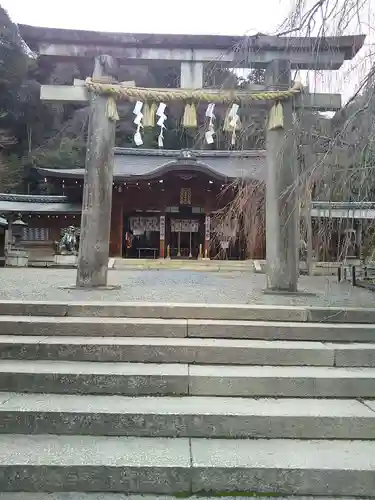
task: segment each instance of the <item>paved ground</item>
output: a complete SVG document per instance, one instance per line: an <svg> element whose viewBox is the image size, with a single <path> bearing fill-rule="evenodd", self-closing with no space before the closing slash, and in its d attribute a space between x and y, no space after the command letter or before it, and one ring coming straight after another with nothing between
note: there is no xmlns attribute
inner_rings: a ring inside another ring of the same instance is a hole
<svg viewBox="0 0 375 500"><path fill-rule="evenodd" d="M73 285L75 281L76 271L59 269L14 269L0 268L0 300L39 300L62 301L66 300L77 301L93 300L114 301L138 301L208 303L237 303L241 304L254 303L262 304L354 306L374 307L375 294L364 289L354 288L348 284L337 284L337 277L300 277L300 289L317 294L314 296L301 296L297 297L269 295L262 294L265 287L265 275L239 271L221 272L158 270L109 270L109 283L121 285L121 289L113 291L95 291L67 290L60 287Z"/></svg>

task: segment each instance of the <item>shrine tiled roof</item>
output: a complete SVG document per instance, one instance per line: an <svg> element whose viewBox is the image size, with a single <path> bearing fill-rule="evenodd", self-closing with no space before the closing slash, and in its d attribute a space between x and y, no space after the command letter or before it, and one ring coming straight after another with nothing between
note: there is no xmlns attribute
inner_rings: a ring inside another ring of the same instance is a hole
<svg viewBox="0 0 375 500"><path fill-rule="evenodd" d="M4 214L9 213L58 213L81 213L81 204L75 204L70 202L67 197L63 196L35 195L11 194L0 193L0 213Z"/></svg>
<svg viewBox="0 0 375 500"><path fill-rule="evenodd" d="M220 151L206 150L202 151L141 149L129 148L115 148L114 171L114 181L127 181L154 178L175 171L198 171L223 180L232 180L238 178L248 178L264 181L266 176L266 164L265 151L261 150L235 151ZM72 178L81 179L84 175L84 169L46 169L38 168L38 172L45 177Z"/></svg>

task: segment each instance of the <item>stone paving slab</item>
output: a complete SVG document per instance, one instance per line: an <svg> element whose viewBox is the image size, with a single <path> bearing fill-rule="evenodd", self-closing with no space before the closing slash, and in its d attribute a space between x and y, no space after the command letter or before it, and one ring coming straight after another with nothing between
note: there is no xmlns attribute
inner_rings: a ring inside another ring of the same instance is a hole
<svg viewBox="0 0 375 500"><path fill-rule="evenodd" d="M100 436L12 435L0 435L0 487L1 491L31 491L40 490L125 492L142 493L182 493L211 491L221 493L228 491L310 495L343 495L372 496L375 472L375 441L289 440L242 440L190 439L190 447L188 439L105 437Z"/></svg>
<svg viewBox="0 0 375 500"><path fill-rule="evenodd" d="M370 398L375 397L375 369L371 368L304 367L254 366L209 366L189 365L189 391L190 395L205 396L216 395L220 396L261 397L299 397L303 398L326 397L349 398L366 397Z"/></svg>
<svg viewBox="0 0 375 500"><path fill-rule="evenodd" d="M128 362L153 363L187 363L253 365L289 365L334 366L334 349L318 342L301 342L246 340L188 338L120 337L84 337L72 336L68 337L56 336L45 337L31 336L0 336L0 359L7 359L77 361Z"/></svg>
<svg viewBox="0 0 375 500"><path fill-rule="evenodd" d="M54 335L70 336L75 335L102 336L141 336L145 337L149 336L182 337L187 337L187 320L173 319L174 320L151 318L118 318L96 317L82 317L78 318L74 317L30 316L16 316L0 315L0 332L5 335L49 335L52 330Z"/></svg>
<svg viewBox="0 0 375 500"><path fill-rule="evenodd" d="M64 491L118 491L146 493L175 493L190 490L190 458L189 441L185 439L150 438L73 436L51 436L0 435L0 491L54 491L58 489Z"/></svg>
<svg viewBox="0 0 375 500"><path fill-rule="evenodd" d="M305 307L297 306L277 306L257 304L246 305L242 304L233 304L229 306L221 304L175 303L121 302L57 302L47 301L42 303L37 301L0 301L0 315L15 318L22 316L47 318L43 321L47 322L53 318L57 323L62 322L78 323L78 318L83 318L82 322L94 323L98 317L98 323L107 324L113 319L120 323L122 318L130 319L134 323L144 324L145 319L154 319L155 326L161 323L161 317L168 325L168 320L183 321L200 318L205 319L259 321L291 321L302 322L308 320L308 312ZM57 312L55 316L51 312Z"/></svg>
<svg viewBox="0 0 375 500"><path fill-rule="evenodd" d="M371 409L374 411L375 411L375 401L373 400L365 400L364 403L365 404Z"/></svg>
<svg viewBox="0 0 375 500"><path fill-rule="evenodd" d="M82 493L78 492L68 493L0 493L0 500L179 500L181 497L150 495L142 495L102 493ZM284 497L272 496L273 500L338 500L333 497L318 497L310 496L306 497L300 496ZM189 500L217 500L218 497L202 496L193 496L185 496ZM220 496L221 500L248 500L249 496ZM251 498L255 500L264 500L264 496L260 497L251 495ZM340 497L340 500L355 500L355 497ZM362 500L370 500L370 497L362 497Z"/></svg>
<svg viewBox="0 0 375 500"><path fill-rule="evenodd" d="M26 394L8 393L0 396L6 400L0 406L0 432L5 433L25 434L106 435L156 437L279 438L375 439L375 412L361 402L352 400L276 399L263 399L195 397L183 397L177 398L159 397L87 396L47 394Z"/></svg>
<svg viewBox="0 0 375 500"><path fill-rule="evenodd" d="M324 399L295 399L259 398L255 399L234 397L181 397L177 398L165 396L161 397L134 397L114 395L109 396L97 395L74 395L11 393L0 393L0 411L16 410L21 411L45 411L83 413L137 413L171 415L181 414L186 415L228 415L287 416L359 417L375 418L375 410L370 410L367 405L356 400Z"/></svg>
<svg viewBox="0 0 375 500"><path fill-rule="evenodd" d="M314 307L308 310L308 321L316 322L339 323L362 323L375 324L375 306L365 307L364 303L360 307L346 307L342 310L335 308L328 310L325 308Z"/></svg>
<svg viewBox="0 0 375 500"><path fill-rule="evenodd" d="M375 441L332 441L318 440L314 441L282 440L207 440L191 439L193 474L193 491L254 491L268 493L307 495L353 495L373 496L375 476Z"/></svg>
<svg viewBox="0 0 375 500"><path fill-rule="evenodd" d="M260 274L238 271L223 272L185 271L135 271L129 270L109 272L109 283L121 285L121 290L105 291L86 291L61 289L76 282L76 270L44 269L14 269L2 268L0 272L0 287L3 300L18 300L97 301L187 302L196 303L249 304L331 306L374 307L374 294L368 290L352 287L349 283L337 284L337 277L300 277L300 289L317 294L314 296L286 296L264 295L263 291L266 286L266 277Z"/></svg>
<svg viewBox="0 0 375 500"><path fill-rule="evenodd" d="M359 344L354 343L352 344L325 344L329 347L335 349L335 366L344 366L371 367L375 367L375 344L367 344L363 343Z"/></svg>
<svg viewBox="0 0 375 500"><path fill-rule="evenodd" d="M355 397L371 398L375 397L375 368L288 366L243 366L131 363L51 361L0 360L0 391L92 394L159 395L232 396L251 397L329 397L342 398Z"/></svg>
<svg viewBox="0 0 375 500"><path fill-rule="evenodd" d="M49 361L0 360L0 391L30 392L85 393L93 394L97 393L139 395L163 394L188 395L188 366L184 364L160 364L85 362Z"/></svg>
<svg viewBox="0 0 375 500"><path fill-rule="evenodd" d="M189 444L187 439L142 439L127 437L118 439L114 437L102 436L93 437L89 436L72 436L62 437L55 435L44 435L38 436L26 435L9 435L5 434L0 436L0 465L42 465L61 466L84 465L91 466L103 465L114 467L125 465L133 467L169 467L173 466L185 468L190 467L190 459Z"/></svg>
<svg viewBox="0 0 375 500"><path fill-rule="evenodd" d="M188 319L188 337L232 338L240 339L242 338L255 339L308 341L313 340L317 341L344 342L370 342L375 341L375 326L366 324L337 324L315 323L271 321L251 321L253 322L222 320L196 320Z"/></svg>

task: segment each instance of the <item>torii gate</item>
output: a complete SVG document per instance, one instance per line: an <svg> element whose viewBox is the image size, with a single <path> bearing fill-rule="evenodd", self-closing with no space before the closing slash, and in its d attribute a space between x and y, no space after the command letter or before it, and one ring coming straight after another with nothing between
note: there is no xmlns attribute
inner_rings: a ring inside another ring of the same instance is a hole
<svg viewBox="0 0 375 500"><path fill-rule="evenodd" d="M287 99L283 98L283 122L268 130L266 139L267 151L266 228L267 278L267 290L273 292L297 292L299 264L298 250L299 246L299 222L298 191L292 188L298 180L298 175L293 127L293 109L302 107L319 111L337 110L341 108L341 96L337 94L313 94L296 92ZM107 287L107 282L113 175L113 149L115 137L115 122L108 112L108 96L111 92L104 93L89 91L84 81L75 81L73 86L52 86L46 85L41 87L41 99L45 101L82 102L90 102L90 115L85 169L80 242L76 286L82 288ZM272 91L283 92L291 88L291 55L286 51L275 55L275 59L263 64L266 69L266 84L264 89L268 94L267 101L271 97ZM93 82L118 84L111 75L114 62L111 56L96 56ZM300 50L294 49L294 59L297 53L303 69L314 69L309 52L304 59ZM338 42L334 55L349 60L354 54L348 56L346 48L341 50ZM202 89L211 95L214 102L222 92L216 90ZM126 86L133 86L135 82L127 82ZM330 69L328 59L325 68ZM235 94L242 97L240 92Z"/></svg>

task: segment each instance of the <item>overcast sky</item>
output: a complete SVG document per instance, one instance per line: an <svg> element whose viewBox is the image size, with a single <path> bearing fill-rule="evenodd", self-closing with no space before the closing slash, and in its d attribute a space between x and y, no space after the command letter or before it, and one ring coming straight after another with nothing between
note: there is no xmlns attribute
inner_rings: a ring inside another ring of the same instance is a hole
<svg viewBox="0 0 375 500"><path fill-rule="evenodd" d="M92 0L0 0L1 5L6 9L14 21L19 23L59 28L69 28L91 30L125 32L230 34L241 35L246 33L269 32L274 31L286 15L289 4L289 0L234 0L230 5L234 7L233 11L228 9L229 4L225 3L196 0L181 2L177 0L143 0L139 1L119 0L101 4Z"/></svg>

